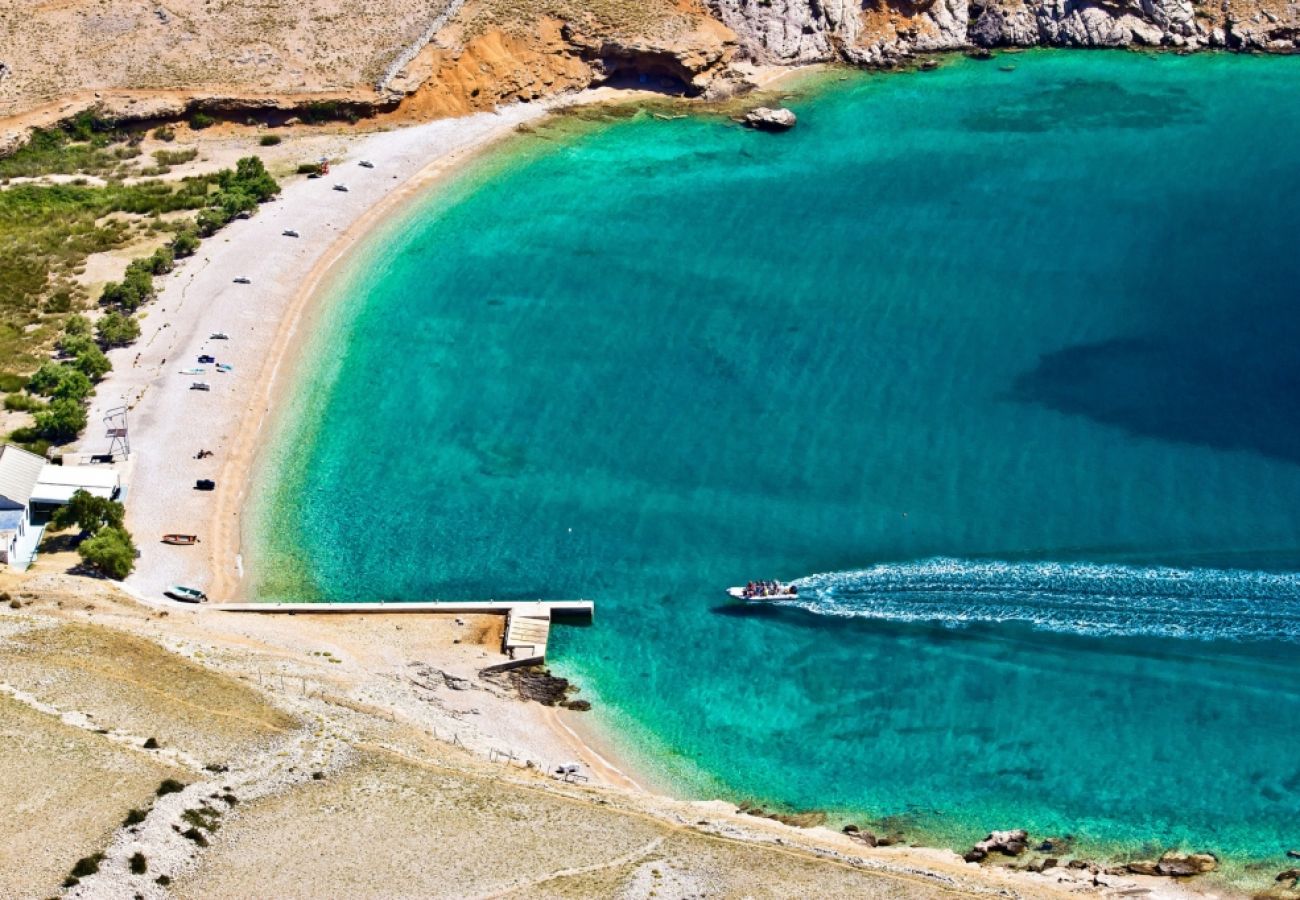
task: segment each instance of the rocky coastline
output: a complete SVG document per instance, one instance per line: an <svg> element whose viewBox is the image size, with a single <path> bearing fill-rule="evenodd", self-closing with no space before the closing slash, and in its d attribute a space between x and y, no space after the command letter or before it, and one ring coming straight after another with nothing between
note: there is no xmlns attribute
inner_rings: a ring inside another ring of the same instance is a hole
<svg viewBox="0 0 1300 900"><path fill-rule="evenodd" d="M1051 46L1091 48L1161 47L1176 50L1219 49L1246 52L1294 53L1300 46L1300 14L1295 7L1264 0L1196 4L1188 0L1138 0L1134 2L1104 3L1087 0L936 0L911 4L889 0L858 5L847 0L776 0L766 4L745 0L709 0L714 12L737 36L741 56L767 64L792 65L835 61L867 66L894 66L917 54L975 48Z"/></svg>

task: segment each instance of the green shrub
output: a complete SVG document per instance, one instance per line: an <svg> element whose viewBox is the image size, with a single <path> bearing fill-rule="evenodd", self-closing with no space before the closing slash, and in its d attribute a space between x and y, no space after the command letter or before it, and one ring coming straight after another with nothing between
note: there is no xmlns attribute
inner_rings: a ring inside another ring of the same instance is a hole
<svg viewBox="0 0 1300 900"><path fill-rule="evenodd" d="M134 567L136 548L130 535L124 528L108 526L81 542L77 550L83 562L107 576L117 580L122 580L130 574Z"/></svg>
<svg viewBox="0 0 1300 900"><path fill-rule="evenodd" d="M174 263L175 259L173 250L169 247L159 247L148 259L150 271L154 275L160 275L170 273L174 268Z"/></svg>
<svg viewBox="0 0 1300 900"><path fill-rule="evenodd" d="M87 424L87 413L78 400L62 398L53 400L46 409L36 413L34 429L37 436L56 443L65 443L76 438Z"/></svg>
<svg viewBox="0 0 1300 900"><path fill-rule="evenodd" d="M296 169L297 174L316 175L322 174L322 165L318 163L300 163Z"/></svg>
<svg viewBox="0 0 1300 900"><path fill-rule="evenodd" d="M127 312L132 312L154 295L153 278L150 263L145 260L136 260L129 264L123 281L106 283L101 293L100 304L118 307Z"/></svg>
<svg viewBox="0 0 1300 900"><path fill-rule="evenodd" d="M143 823L147 817L147 812L133 808L128 813L123 823L123 827L127 827Z"/></svg>
<svg viewBox="0 0 1300 900"><path fill-rule="evenodd" d="M190 117L189 122L190 127L195 130L203 130L215 124L215 120L212 116L202 112L196 112Z"/></svg>
<svg viewBox="0 0 1300 900"><path fill-rule="evenodd" d="M80 315L71 315L64 323L64 331L65 335L74 336L86 336L90 334L90 323L88 319Z"/></svg>
<svg viewBox="0 0 1300 900"><path fill-rule="evenodd" d="M96 334L101 344L106 347L124 346L131 343L139 337L140 327L136 319L132 316L115 311L111 311L102 317L96 324Z"/></svg>
<svg viewBox="0 0 1300 900"><path fill-rule="evenodd" d="M175 132L173 128L164 125L157 128L152 132L152 136L156 139L166 142L172 142L175 138Z"/></svg>
<svg viewBox="0 0 1300 900"><path fill-rule="evenodd" d="M136 852L130 857L129 864L130 871L134 874L139 875L145 874L148 870L148 866L146 858L142 853Z"/></svg>
<svg viewBox="0 0 1300 900"><path fill-rule="evenodd" d="M260 146L266 147L279 145L282 141L281 136L270 134L265 134L260 137L259 142Z"/></svg>
<svg viewBox="0 0 1300 900"><path fill-rule="evenodd" d="M198 149L193 148L174 150L161 149L154 151L152 155L159 166L170 166L182 164L196 159L199 153Z"/></svg>
<svg viewBox="0 0 1300 900"><path fill-rule="evenodd" d="M80 371L84 373L92 382L99 382L112 368L111 363L98 346L91 345L78 353L72 364Z"/></svg>
<svg viewBox="0 0 1300 900"><path fill-rule="evenodd" d="M0 373L0 391L11 392L22 390L27 385L27 379L23 376L12 373Z"/></svg>
<svg viewBox="0 0 1300 900"><path fill-rule="evenodd" d="M23 393L13 393L6 396L4 402L4 409L11 411L36 411L44 408L44 404L31 395Z"/></svg>
<svg viewBox="0 0 1300 900"><path fill-rule="evenodd" d="M184 230L177 234L170 245L175 258L184 258L194 255L200 244L200 239L194 231Z"/></svg>
<svg viewBox="0 0 1300 900"><path fill-rule="evenodd" d="M192 827L181 832L182 836L190 840L200 847L206 847L210 844L207 838L198 828Z"/></svg>
<svg viewBox="0 0 1300 900"><path fill-rule="evenodd" d="M185 785L174 779L169 778L161 782L156 792L157 796L161 797L173 793L177 793L185 789Z"/></svg>
<svg viewBox="0 0 1300 900"><path fill-rule="evenodd" d="M95 855L84 857L77 861L71 872L71 877L78 878L83 878L95 874L99 871L99 864L104 858L102 854L95 854Z"/></svg>
<svg viewBox="0 0 1300 900"><path fill-rule="evenodd" d="M107 527L122 528L124 518L124 506L120 502L91 494L83 490L77 490L73 494L68 503L56 510L50 521L53 530L61 530L76 525L84 532L93 534Z"/></svg>
<svg viewBox="0 0 1300 900"><path fill-rule="evenodd" d="M81 400L90 394L93 388L88 376L73 365L46 362L29 380L29 389L34 393L61 399Z"/></svg>

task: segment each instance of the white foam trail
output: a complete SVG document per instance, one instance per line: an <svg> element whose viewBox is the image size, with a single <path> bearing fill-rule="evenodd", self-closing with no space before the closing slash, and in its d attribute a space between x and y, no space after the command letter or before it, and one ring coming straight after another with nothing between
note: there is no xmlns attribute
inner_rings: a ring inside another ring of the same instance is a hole
<svg viewBox="0 0 1300 900"><path fill-rule="evenodd" d="M1280 640L1300 642L1300 573L1276 573L1239 570L1191 569L1049 562L1019 563L938 558L908 563L884 564L861 570L814 575L797 581L802 596L791 604L824 615L941 623L957 626L980 622L1024 622L1045 630L1092 635L1155 635L1206 640Z"/></svg>

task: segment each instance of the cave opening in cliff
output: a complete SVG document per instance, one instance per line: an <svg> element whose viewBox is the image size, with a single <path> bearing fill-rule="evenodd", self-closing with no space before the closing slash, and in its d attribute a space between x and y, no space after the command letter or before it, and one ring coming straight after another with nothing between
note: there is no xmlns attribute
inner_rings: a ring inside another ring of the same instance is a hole
<svg viewBox="0 0 1300 900"><path fill-rule="evenodd" d="M664 64L639 60L612 60L605 63L605 77L601 84L608 87L656 92L674 96L692 96L698 93L680 73L669 66Z"/></svg>

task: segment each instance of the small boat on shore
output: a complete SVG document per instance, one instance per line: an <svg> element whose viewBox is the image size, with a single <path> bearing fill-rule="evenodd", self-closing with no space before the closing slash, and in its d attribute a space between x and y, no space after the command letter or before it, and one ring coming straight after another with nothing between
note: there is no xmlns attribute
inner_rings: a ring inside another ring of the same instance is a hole
<svg viewBox="0 0 1300 900"><path fill-rule="evenodd" d="M161 541L166 544L180 546L190 546L198 543L199 539L197 535L189 534L164 534Z"/></svg>
<svg viewBox="0 0 1300 900"><path fill-rule="evenodd" d="M364 168L373 169L375 164L367 160L360 160L359 165Z"/></svg>
<svg viewBox="0 0 1300 900"><path fill-rule="evenodd" d="M193 382L190 387L190 390L203 391L210 391L210 385L205 382Z"/></svg>
<svg viewBox="0 0 1300 900"><path fill-rule="evenodd" d="M198 589L182 585L174 585L164 593L166 596L179 601L189 603L199 603L208 599L205 593Z"/></svg>
<svg viewBox="0 0 1300 900"><path fill-rule="evenodd" d="M228 340L229 338L228 334L221 332L215 332L210 335L210 339L215 340Z"/></svg>
<svg viewBox="0 0 1300 900"><path fill-rule="evenodd" d="M799 599L798 589L793 583L784 583L777 581L754 581L744 586L731 587L727 589L728 595L737 600L760 602Z"/></svg>

